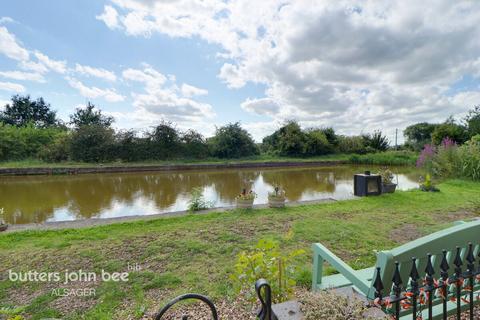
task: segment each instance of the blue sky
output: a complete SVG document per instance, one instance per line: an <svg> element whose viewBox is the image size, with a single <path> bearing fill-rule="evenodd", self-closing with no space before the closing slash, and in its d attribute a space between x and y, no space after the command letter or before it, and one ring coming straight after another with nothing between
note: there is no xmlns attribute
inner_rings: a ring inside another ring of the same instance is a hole
<svg viewBox="0 0 480 320"><path fill-rule="evenodd" d="M90 101L116 118L118 128L148 128L163 119L173 121L182 129L193 128L207 135L212 134L216 125L239 121L258 139L276 129L286 119L297 119L304 127L333 126L339 133L356 134L380 129L392 136L395 129L419 121L442 121L451 114L460 119L470 107L480 103L479 3L474 2L424 1L407 1L399 3L371 1L315 2L315 7L307 1L206 1L184 0L163 1L141 0L75 1L34 1L3 1L0 6L0 99L2 105L14 94L30 94L33 98L43 96L64 120L76 108Z"/></svg>

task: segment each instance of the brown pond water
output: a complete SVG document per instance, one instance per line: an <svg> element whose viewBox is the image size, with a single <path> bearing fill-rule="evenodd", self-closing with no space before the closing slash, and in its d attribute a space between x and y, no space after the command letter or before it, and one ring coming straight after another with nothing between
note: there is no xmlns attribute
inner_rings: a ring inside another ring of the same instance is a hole
<svg viewBox="0 0 480 320"><path fill-rule="evenodd" d="M258 194L255 203L266 203L268 192L273 190L274 185L279 184L285 189L288 201L314 200L327 198L342 199L353 198L353 174L369 169L374 172L380 167L364 166L336 166L334 167L317 167L254 169L233 169L217 170L100 174L89 174L73 176L22 176L0 177L0 208L4 207L4 217L7 222L13 224L38 223L49 221L61 221L91 218L105 218L135 215L148 215L183 210L187 210L191 189L198 187L203 189L206 200L212 201L216 207L234 205L235 197L243 188L252 189ZM415 169L403 167L392 168L400 191L418 187L419 173Z"/></svg>

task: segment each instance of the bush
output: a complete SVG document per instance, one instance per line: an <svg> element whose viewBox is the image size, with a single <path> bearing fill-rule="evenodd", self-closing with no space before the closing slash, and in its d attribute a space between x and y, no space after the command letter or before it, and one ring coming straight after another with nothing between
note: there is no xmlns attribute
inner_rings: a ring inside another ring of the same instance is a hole
<svg viewBox="0 0 480 320"><path fill-rule="evenodd" d="M413 152L409 151L388 151L386 152L373 153L362 155L354 155L350 156L349 161L350 163L357 164L386 165L415 165L417 154Z"/></svg>
<svg viewBox="0 0 480 320"><path fill-rule="evenodd" d="M70 151L72 159L76 161L93 162L102 162L114 160L116 158L114 140L114 131L110 128L98 125L85 125L75 130L71 136Z"/></svg>
<svg viewBox="0 0 480 320"><path fill-rule="evenodd" d="M306 136L307 137L305 147L305 154L310 155L321 155L328 154L333 152L333 147L330 143L325 134L321 129L312 129L307 131Z"/></svg>
<svg viewBox="0 0 480 320"><path fill-rule="evenodd" d="M250 156L258 154L258 149L250 134L240 126L240 123L231 123L225 126L216 129L216 134L207 141L213 155L220 158L238 158Z"/></svg>
<svg viewBox="0 0 480 320"><path fill-rule="evenodd" d="M366 148L364 140L361 136L339 136L338 151L349 154L353 153L360 154L365 154L366 152Z"/></svg>
<svg viewBox="0 0 480 320"><path fill-rule="evenodd" d="M159 125L154 128L152 132L148 134L150 141L151 154L154 159L171 159L179 156L181 151L180 140L180 134L172 123L164 121L162 121Z"/></svg>
<svg viewBox="0 0 480 320"><path fill-rule="evenodd" d="M45 128L37 128L32 124L22 127L18 127L11 125L7 125L0 123L0 160L18 160L28 158L38 158L40 151L47 146L51 145L58 137L66 132L62 129L53 127Z"/></svg>
<svg viewBox="0 0 480 320"><path fill-rule="evenodd" d="M263 278L267 280L271 286L272 290L272 299L274 303L282 302L288 300L293 293L293 289L296 283L295 279L295 275L298 270L298 265L295 258L306 253L302 250L296 250L289 254L283 254L280 250L279 243L272 240L264 239L259 241L255 248L249 252L242 252L238 255L237 262L235 266L235 272L231 277L234 282L235 288L240 292L245 292L250 299L255 299L255 293L252 287L252 283L255 283L258 279Z"/></svg>
<svg viewBox="0 0 480 320"><path fill-rule="evenodd" d="M209 155L209 150L207 142L205 138L199 133L193 130L188 130L181 135L181 141L183 150L182 153L184 157L189 158L197 158L195 159L207 158Z"/></svg>
<svg viewBox="0 0 480 320"><path fill-rule="evenodd" d="M464 126L453 123L453 120L446 120L448 121L437 126L434 130L432 134L432 141L434 145L439 145L443 142L445 138L449 138L458 144L462 144L468 140L468 134L467 130Z"/></svg>
<svg viewBox="0 0 480 320"><path fill-rule="evenodd" d="M39 158L46 162L58 162L65 161L69 159L70 149L70 140L71 136L68 132L64 132L56 137L54 141L50 144L43 146L38 155Z"/></svg>
<svg viewBox="0 0 480 320"><path fill-rule="evenodd" d="M140 161L149 159L153 156L151 154L149 140L146 138L138 137L136 132L132 130L127 131L121 131L115 135L115 153L118 158L124 161L130 162L135 161Z"/></svg>
<svg viewBox="0 0 480 320"><path fill-rule="evenodd" d="M366 149L367 153L370 152L381 151L385 151L388 149L389 143L388 139L383 135L381 131L376 131L372 134L368 134L362 135Z"/></svg>
<svg viewBox="0 0 480 320"><path fill-rule="evenodd" d="M188 203L188 210L191 212L208 209L213 207L214 204L210 201L205 200L202 188L193 188L190 194L192 196L191 197Z"/></svg>
<svg viewBox="0 0 480 320"><path fill-rule="evenodd" d="M425 169L430 174L436 177L445 178L466 178L476 180L480 180L480 137L474 136L472 139L462 146L458 146L454 141L448 138L445 138L441 145L437 147L426 145L417 162L417 166Z"/></svg>

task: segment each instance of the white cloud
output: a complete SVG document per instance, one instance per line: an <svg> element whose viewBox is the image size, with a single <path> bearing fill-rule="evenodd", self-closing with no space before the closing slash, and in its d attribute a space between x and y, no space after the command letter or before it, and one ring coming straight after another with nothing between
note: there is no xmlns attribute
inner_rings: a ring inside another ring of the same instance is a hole
<svg viewBox="0 0 480 320"><path fill-rule="evenodd" d="M11 23L15 22L15 20L10 17L0 17L0 24Z"/></svg>
<svg viewBox="0 0 480 320"><path fill-rule="evenodd" d="M462 114L473 102L479 90L475 89L451 96L448 91L462 76L470 74L477 77L480 73L480 2L423 1L409 0L399 2L385 1L315 1L300 0L230 1L213 0L200 2L192 0L175 1L113 0L114 5L120 9L118 14L119 28L129 35L148 36L155 32L174 37L199 38L222 47L217 59L225 59L218 76L231 88L240 88L251 82L266 86L264 98L247 100L241 105L245 110L271 116L275 122L294 117L306 125L327 125L349 134L381 128L391 131L417 121L441 121L450 114Z"/></svg>
<svg viewBox="0 0 480 320"><path fill-rule="evenodd" d="M19 44L16 39L14 35L10 33L6 27L0 26L0 53L3 54L9 58L14 60L21 61L28 60L29 56L28 51Z"/></svg>
<svg viewBox="0 0 480 320"><path fill-rule="evenodd" d="M85 86L82 82L74 78L66 77L66 80L69 82L70 86L78 90L81 95L87 98L95 99L98 98L102 98L109 102L117 102L124 101L125 97L116 92L114 89L102 89L95 87L89 87Z"/></svg>
<svg viewBox="0 0 480 320"><path fill-rule="evenodd" d="M192 93L200 94L206 94L205 90L188 85L179 89L175 82L175 77L169 76L167 77L150 66L145 65L143 69L127 69L122 72L123 79L133 82L141 82L144 86L144 93L133 93L133 105L136 109L134 118L138 119L144 117L150 121L157 122L162 119L166 119L177 122L181 125L188 123L192 124L196 122L201 122L208 118L212 118L215 114L211 105L191 99Z"/></svg>
<svg viewBox="0 0 480 320"><path fill-rule="evenodd" d="M10 82L0 82L0 90L10 91L18 93L22 93L26 91L24 86L22 85Z"/></svg>
<svg viewBox="0 0 480 320"><path fill-rule="evenodd" d="M241 108L251 113L255 113L261 115L269 115L273 117L276 117L280 111L280 105L274 100L269 98L253 99L248 99L241 104Z"/></svg>
<svg viewBox="0 0 480 320"><path fill-rule="evenodd" d="M35 51L34 54L38 61L49 69L55 72L62 74L66 73L67 70L66 61L55 60L50 58L46 55L38 51Z"/></svg>
<svg viewBox="0 0 480 320"><path fill-rule="evenodd" d="M159 88L163 86L167 81L167 77L161 73L157 71L150 66L146 64L143 70L130 68L123 71L122 74L123 78L130 81L140 82L144 84L148 90L154 90Z"/></svg>
<svg viewBox="0 0 480 320"><path fill-rule="evenodd" d="M81 65L77 63L75 67L75 71L83 75L91 76L103 79L109 81L116 81L116 77L114 72L101 68L96 68L88 66Z"/></svg>
<svg viewBox="0 0 480 320"><path fill-rule="evenodd" d="M38 73L43 74L48 72L48 68L44 65L41 63L30 61L21 61L19 65L21 69L28 70Z"/></svg>
<svg viewBox="0 0 480 320"><path fill-rule="evenodd" d="M108 28L113 29L118 28L119 26L118 18L118 14L116 10L111 6L109 5L105 5L104 7L104 11L101 15L97 15L95 19L103 21L106 24Z"/></svg>
<svg viewBox="0 0 480 320"><path fill-rule="evenodd" d="M187 97L197 96L206 95L208 94L208 90L203 89L187 84L183 83L181 87L181 91L184 96Z"/></svg>
<svg viewBox="0 0 480 320"><path fill-rule="evenodd" d="M37 73L24 72L20 71L0 71L0 77L2 77L17 80L22 80L40 82L45 82L44 78L41 74Z"/></svg>

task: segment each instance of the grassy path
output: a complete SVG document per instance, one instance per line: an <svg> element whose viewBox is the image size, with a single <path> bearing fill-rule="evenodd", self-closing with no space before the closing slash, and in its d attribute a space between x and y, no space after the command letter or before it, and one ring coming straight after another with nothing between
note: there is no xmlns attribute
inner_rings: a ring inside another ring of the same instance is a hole
<svg viewBox="0 0 480 320"><path fill-rule="evenodd" d="M312 242L322 242L355 268L371 266L375 259L375 251L392 247L444 227L459 219L480 216L480 183L450 180L440 185L441 193L425 193L416 190L358 200L287 208L283 210L261 209L250 212L235 211L202 215L192 215L71 230L20 232L0 235L0 314L21 314L33 319L52 317L67 319L140 319L144 313L154 311L167 300L180 293L191 291L207 294L217 300L234 296L228 278L232 271L238 252L251 247L261 238L270 237L282 241L283 250L306 249L308 254L301 258L303 270L298 276L298 285L308 285L310 279L311 257L309 248ZM99 273L103 269L109 272L127 271L129 265L138 264L142 269L131 273L127 283L97 282L64 285L59 283L37 282L20 283L7 280L8 270L21 271L35 270L49 272L80 269ZM96 297L56 297L51 294L53 288L96 288ZM293 230L293 238L285 241L283 235Z"/></svg>

